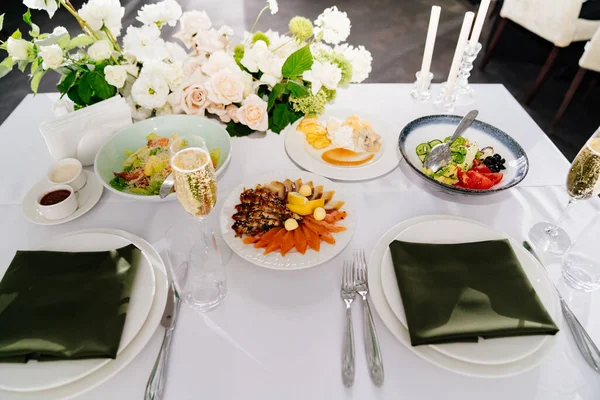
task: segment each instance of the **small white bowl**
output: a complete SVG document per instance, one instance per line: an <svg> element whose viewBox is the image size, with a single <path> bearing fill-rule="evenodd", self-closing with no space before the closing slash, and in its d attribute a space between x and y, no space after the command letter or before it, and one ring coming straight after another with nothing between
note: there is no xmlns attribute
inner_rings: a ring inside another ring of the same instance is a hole
<svg viewBox="0 0 600 400"><path fill-rule="evenodd" d="M78 207L78 203L76 198L74 189L69 185L56 185L48 188L38 195L37 202L38 212L45 218L49 220L59 220L68 217L76 211ZM67 198L60 202L52 205L43 205L39 203L46 194L59 190L66 190L70 192L70 194Z"/></svg>
<svg viewBox="0 0 600 400"><path fill-rule="evenodd" d="M68 185L73 188L74 191L78 191L86 184L87 176L83 171L83 167L81 162L74 158L65 158L55 163L48 171L47 178L50 183L57 185ZM62 177L62 179L56 179L56 173L60 174L61 168L66 176Z"/></svg>

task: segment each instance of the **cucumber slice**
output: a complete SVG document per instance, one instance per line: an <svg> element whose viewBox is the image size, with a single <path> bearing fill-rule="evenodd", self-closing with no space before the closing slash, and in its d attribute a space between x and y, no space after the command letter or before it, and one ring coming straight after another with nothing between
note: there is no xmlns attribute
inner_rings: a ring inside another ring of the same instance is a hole
<svg viewBox="0 0 600 400"><path fill-rule="evenodd" d="M434 140L433 140L428 143L431 148L432 148L439 144L442 144L442 141L437 139L436 139Z"/></svg>
<svg viewBox="0 0 600 400"><path fill-rule="evenodd" d="M426 160L427 156L428 155L419 155L418 157L422 163L423 162Z"/></svg>
<svg viewBox="0 0 600 400"><path fill-rule="evenodd" d="M419 156L423 155L427 155L431 149L431 146L427 143L420 143L416 148L416 154Z"/></svg>
<svg viewBox="0 0 600 400"><path fill-rule="evenodd" d="M465 154L463 154L460 152L453 152L452 155L452 159L456 164L460 164L464 162L465 158Z"/></svg>

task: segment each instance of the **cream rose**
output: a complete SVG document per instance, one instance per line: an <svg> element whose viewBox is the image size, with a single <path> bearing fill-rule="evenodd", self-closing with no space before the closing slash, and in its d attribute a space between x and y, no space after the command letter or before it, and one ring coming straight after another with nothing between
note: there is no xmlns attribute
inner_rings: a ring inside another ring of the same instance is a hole
<svg viewBox="0 0 600 400"><path fill-rule="evenodd" d="M88 48L88 54L91 59L97 62L102 61L109 58L112 53L112 49L110 44L108 40L98 40Z"/></svg>
<svg viewBox="0 0 600 400"><path fill-rule="evenodd" d="M251 94L243 101L242 106L237 111L237 115L239 122L257 131L266 131L268 128L268 115L267 110L268 104L255 94Z"/></svg>
<svg viewBox="0 0 600 400"><path fill-rule="evenodd" d="M212 114L219 116L220 120L225 123L229 123L230 119L227 114L226 107L222 104L216 104L212 103L207 107L207 111Z"/></svg>
<svg viewBox="0 0 600 400"><path fill-rule="evenodd" d="M188 58L183 65L183 72L186 77L193 77L191 76L198 77L203 76L202 70L202 66L207 62L207 58L203 54L198 56Z"/></svg>
<svg viewBox="0 0 600 400"><path fill-rule="evenodd" d="M56 69L62 64L63 60L63 51L59 45L54 44L49 46L41 46L39 53L43 61L43 69Z"/></svg>
<svg viewBox="0 0 600 400"><path fill-rule="evenodd" d="M235 123L239 123L239 120L237 114L238 109L239 109L237 105L231 104L226 107L226 110L227 116L229 120L234 122ZM223 121L226 122L230 122L228 121Z"/></svg>
<svg viewBox="0 0 600 400"><path fill-rule="evenodd" d="M191 83L193 84L184 85L181 89L181 96L179 106L183 112L189 115L193 115L204 116L206 108L209 104L208 97L208 93L205 87L199 83Z"/></svg>
<svg viewBox="0 0 600 400"><path fill-rule="evenodd" d="M105 67L104 72L106 81L111 85L119 89L123 87L127 78L128 70L127 72L127 67L123 66L114 66L110 65Z"/></svg>
<svg viewBox="0 0 600 400"><path fill-rule="evenodd" d="M13 39L12 37L8 37L7 46L8 55L11 56L14 60L18 60L20 61L24 60L28 60L29 56L29 51L33 49L33 47L30 42L26 41L22 39Z"/></svg>
<svg viewBox="0 0 600 400"><path fill-rule="evenodd" d="M245 87L240 73L233 72L227 69L225 69L214 73L206 83L206 87L209 93L208 98L214 103L226 105L233 103L241 102Z"/></svg>

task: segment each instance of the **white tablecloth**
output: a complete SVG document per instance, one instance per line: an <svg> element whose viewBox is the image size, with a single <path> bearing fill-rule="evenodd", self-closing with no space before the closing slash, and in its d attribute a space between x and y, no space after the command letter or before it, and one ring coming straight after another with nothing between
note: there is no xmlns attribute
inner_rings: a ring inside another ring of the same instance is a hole
<svg viewBox="0 0 600 400"><path fill-rule="evenodd" d="M475 107L480 110L480 119L503 129L521 143L530 157L531 171L520 186L498 195L479 198L452 197L421 183L404 164L386 176L367 182L345 183L356 197L357 229L351 244L340 256L325 264L308 270L283 272L262 269L233 256L228 267L229 292L221 308L203 316L183 307L174 338L165 400L210 399L436 399L544 399L579 400L600 398L600 376L591 370L580 355L566 326L562 329L553 352L539 367L516 377L497 379L468 378L438 368L422 360L396 340L375 314L384 359L385 383L382 389L375 388L369 379L362 342L360 307L355 307L356 379L353 389L345 389L341 383L340 364L343 306L338 294L342 259L348 257L352 247L362 247L369 253L380 236L392 226L410 217L429 214L451 214L478 220L504 231L518 240L524 240L533 223L555 219L568 201L563 185L569 164L527 114L501 85L474 85L477 91ZM48 237L79 229L104 227L124 229L157 244L171 224L188 217L177 202L159 204L129 201L106 191L97 206L85 216L67 224L51 227L36 226L25 220L20 211L20 202L29 187L42 177L51 160L37 129L38 123L51 116L50 108L54 94L26 98L0 128L0 165L3 172L3 190L0 194L0 276L17 250L30 248ZM431 105L413 102L409 96L410 85L377 84L354 86L340 92L333 107L361 112L395 121L399 131L407 122L419 116L435 113ZM283 150L283 137L271 134L264 138L233 139L231 163L219 183L219 195L221 200L240 182L272 170L298 170ZM80 397L91 400L141 399L164 332L160 327L148 346L120 374ZM560 280L560 267L556 259L546 258L552 276L595 342L600 343L600 295L573 291ZM595 200L576 206L565 226L575 236L600 206ZM212 224L217 227L215 211Z"/></svg>

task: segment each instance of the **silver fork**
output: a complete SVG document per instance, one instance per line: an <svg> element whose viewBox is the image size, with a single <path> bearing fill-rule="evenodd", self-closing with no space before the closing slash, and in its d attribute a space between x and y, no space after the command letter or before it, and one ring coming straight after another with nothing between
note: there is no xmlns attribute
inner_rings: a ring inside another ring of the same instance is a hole
<svg viewBox="0 0 600 400"><path fill-rule="evenodd" d="M346 324L344 333L342 355L342 380L345 387L351 387L354 381L355 373L355 360L354 337L352 319L351 306L356 296L354 277L354 271L350 261L344 261L343 266L343 270L341 290L341 297L346 306Z"/></svg>
<svg viewBox="0 0 600 400"><path fill-rule="evenodd" d="M367 295L369 290L368 288L367 269L366 259L364 250L360 249L354 249L354 269L356 278L355 283L356 292L361 296L363 305L363 317L364 331L365 349L370 376L374 384L378 387L382 386L384 379L384 372L381 354L377 335Z"/></svg>

